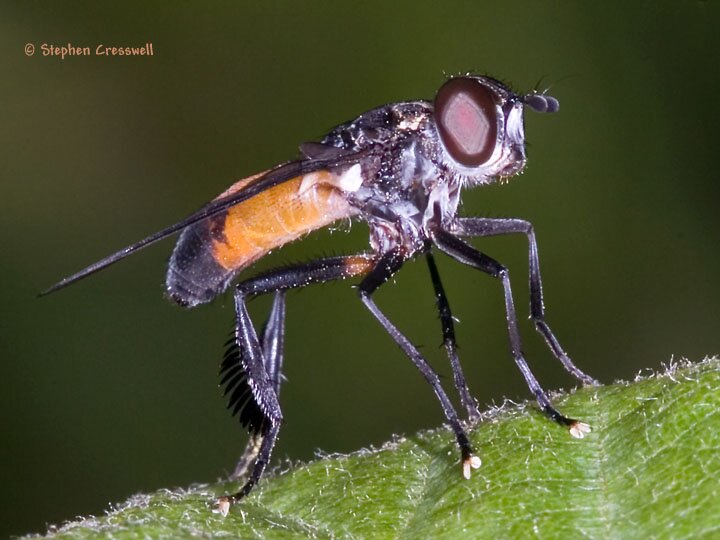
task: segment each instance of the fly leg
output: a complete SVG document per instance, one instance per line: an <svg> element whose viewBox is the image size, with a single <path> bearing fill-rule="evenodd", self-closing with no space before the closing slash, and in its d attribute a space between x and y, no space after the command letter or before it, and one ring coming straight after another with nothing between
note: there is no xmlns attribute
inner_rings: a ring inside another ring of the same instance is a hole
<svg viewBox="0 0 720 540"><path fill-rule="evenodd" d="M529 245L530 307L531 315L536 329L543 337L555 356L569 373L586 385L596 385L600 384L597 380L580 370L572 361L560 344L545 319L541 274L540 273L537 242L532 224L526 220L516 219L476 218L458 218L451 227L449 231L460 236L470 236L481 237L521 233L527 237Z"/></svg>
<svg viewBox="0 0 720 540"><path fill-rule="evenodd" d="M472 468L478 468L481 463L479 458L474 455L468 438L461 424L457 413L441 385L437 374L416 348L393 324L376 305L371 296L376 289L390 278L402 265L407 257L398 250L388 252L382 256L374 267L363 280L358 288L360 299L386 331L403 351L412 361L431 386L440 402L444 413L455 435L461 451L463 475L469 479Z"/></svg>
<svg viewBox="0 0 720 540"><path fill-rule="evenodd" d="M461 402L466 411L470 420L476 420L480 415L477 402L470 393L457 353L457 345L455 337L453 318L449 304L432 253L428 250L425 254L434 289L442 329L443 343L450 361L453 373L455 386L459 394Z"/></svg>
<svg viewBox="0 0 720 540"><path fill-rule="evenodd" d="M556 422L569 428L570 433L573 437L582 438L590 429L588 425L573 419L564 416L554 408L550 400L531 371L522 353L520 337L508 270L498 262L477 250L460 239L443 230L436 230L433 234L433 239L438 248L453 258L462 263L477 269L501 280L504 292L506 314L511 352L517 365L525 379L528 386L535 397L544 413Z"/></svg>
<svg viewBox="0 0 720 540"><path fill-rule="evenodd" d="M279 397L284 348L285 296L286 290L276 291L271 311L262 333L261 344L266 371L276 397ZM245 476L259 455L264 437L261 433L251 433L248 443L233 472L229 477L230 480L236 480Z"/></svg>
<svg viewBox="0 0 720 540"><path fill-rule="evenodd" d="M228 355L223 363L224 378L232 391L229 406L233 408L233 414L239 414L240 422L250 430L251 439L243 457L254 463L239 463L238 468L249 470L249 474L240 491L232 495L220 497L215 504L217 511L224 515L228 513L231 505L249 494L261 477L270 459L282 419L282 414L278 398L284 329L284 291L294 288L300 288L313 284L365 274L375 265L372 256L361 255L334 257L269 271L238 284L235 293L235 301L237 322L236 331L236 353ZM261 343L246 308L246 299L275 291L276 297Z"/></svg>

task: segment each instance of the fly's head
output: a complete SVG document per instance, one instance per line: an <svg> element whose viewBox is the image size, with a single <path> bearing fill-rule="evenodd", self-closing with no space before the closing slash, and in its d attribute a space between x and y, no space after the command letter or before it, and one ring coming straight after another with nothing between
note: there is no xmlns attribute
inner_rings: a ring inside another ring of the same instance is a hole
<svg viewBox="0 0 720 540"><path fill-rule="evenodd" d="M525 105L538 112L557 112L560 103L553 97L535 92L522 96L515 94L504 84L492 78L483 76L463 76L450 79L439 90L434 101L434 120L440 143L440 158L453 173L469 184L489 183L497 178L506 178L523 170L526 160L523 115Z"/></svg>

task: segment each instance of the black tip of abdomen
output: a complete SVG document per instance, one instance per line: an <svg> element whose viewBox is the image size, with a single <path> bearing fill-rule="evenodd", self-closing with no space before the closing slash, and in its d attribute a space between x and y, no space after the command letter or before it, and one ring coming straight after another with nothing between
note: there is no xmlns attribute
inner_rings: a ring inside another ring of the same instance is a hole
<svg viewBox="0 0 720 540"><path fill-rule="evenodd" d="M226 289L235 272L222 267L215 259L212 252L212 243L209 237L202 228L195 225L183 231L170 259L166 280L166 292L171 299L180 305L186 307L192 307L212 300Z"/></svg>

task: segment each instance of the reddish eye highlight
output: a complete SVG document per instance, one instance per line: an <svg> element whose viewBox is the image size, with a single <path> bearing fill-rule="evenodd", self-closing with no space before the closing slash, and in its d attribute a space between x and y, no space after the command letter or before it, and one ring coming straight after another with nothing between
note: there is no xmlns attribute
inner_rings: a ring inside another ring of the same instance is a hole
<svg viewBox="0 0 720 540"><path fill-rule="evenodd" d="M498 124L497 109L494 98L490 91L474 79L468 78L456 78L450 80L441 87L435 99L435 114L437 126L442 142L453 159L464 166L478 166L488 161L492 155L496 145Z"/></svg>

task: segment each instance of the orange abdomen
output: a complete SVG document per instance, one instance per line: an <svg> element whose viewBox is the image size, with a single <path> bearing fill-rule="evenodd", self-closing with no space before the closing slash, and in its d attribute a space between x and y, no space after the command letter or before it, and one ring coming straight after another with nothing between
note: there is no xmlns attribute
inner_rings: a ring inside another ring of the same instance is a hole
<svg viewBox="0 0 720 540"><path fill-rule="evenodd" d="M272 250L290 242L307 233L354 214L343 192L333 184L339 177L327 171L317 171L287 181L268 189L214 217L191 226L184 230L173 253L167 276L167 290L171 297L183 305L196 305L210 300L225 289L236 273L245 268ZM263 174L238 181L220 197L239 191Z"/></svg>
<svg viewBox="0 0 720 540"><path fill-rule="evenodd" d="M212 248L215 259L220 265L229 270L238 270L244 268L270 251L294 240L304 234L327 225L341 218L349 217L352 211L342 193L332 185L323 182L325 176L330 177L332 173L322 172L295 178L268 190L228 210L222 228L223 238L213 239Z"/></svg>

